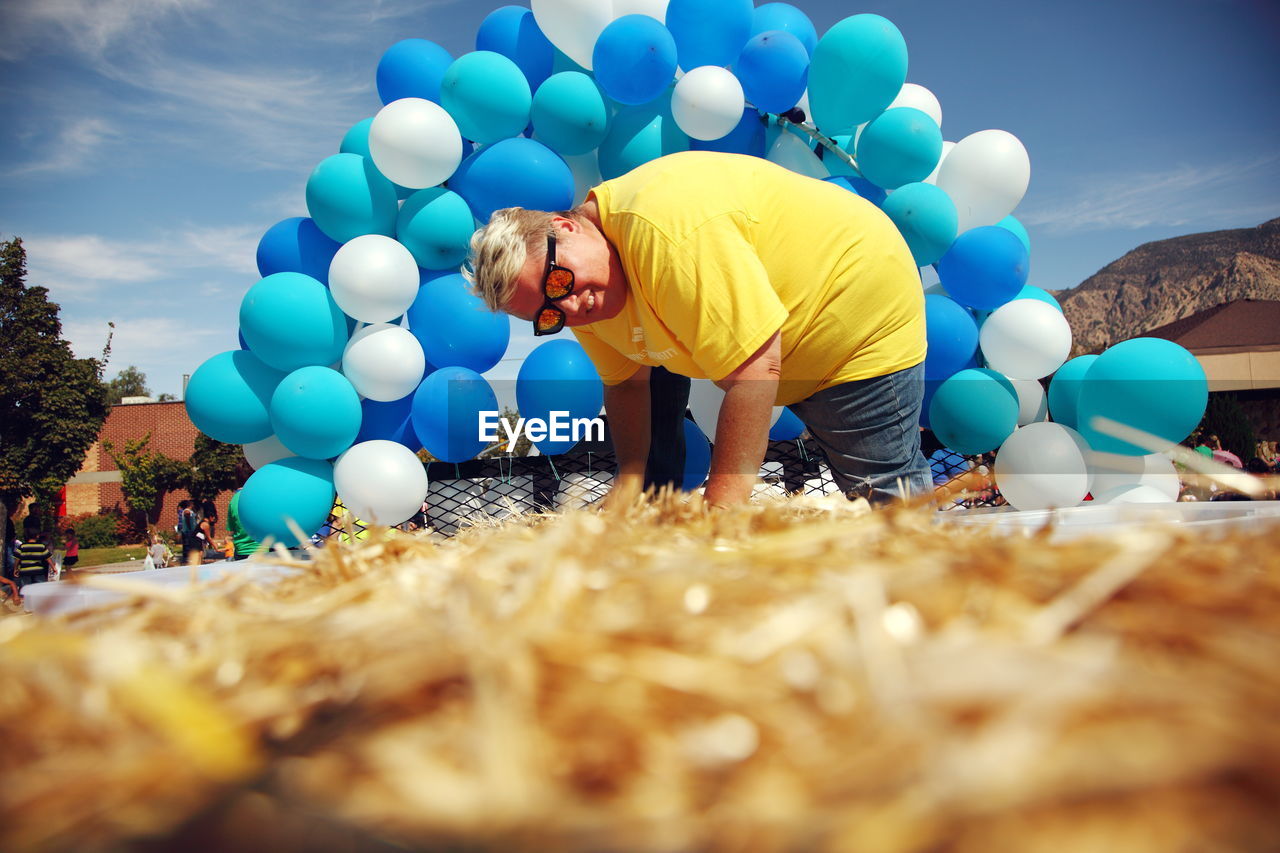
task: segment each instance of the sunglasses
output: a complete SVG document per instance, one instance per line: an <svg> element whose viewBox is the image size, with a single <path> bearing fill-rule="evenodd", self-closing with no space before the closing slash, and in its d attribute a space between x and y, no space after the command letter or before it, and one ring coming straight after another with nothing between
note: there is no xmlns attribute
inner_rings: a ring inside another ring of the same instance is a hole
<svg viewBox="0 0 1280 853"><path fill-rule="evenodd" d="M549 234L547 240L547 267L542 280L542 289L544 296L544 303L535 316L533 323L535 336L539 336L555 334L562 330L566 321L566 314L562 309L554 304L572 294L575 283L574 273L570 269L557 265L555 261L556 249L556 235Z"/></svg>

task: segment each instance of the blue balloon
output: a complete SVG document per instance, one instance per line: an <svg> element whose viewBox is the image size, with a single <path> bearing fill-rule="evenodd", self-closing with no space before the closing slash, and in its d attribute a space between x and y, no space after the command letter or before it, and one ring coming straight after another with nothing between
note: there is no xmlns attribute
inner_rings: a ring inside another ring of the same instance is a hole
<svg viewBox="0 0 1280 853"><path fill-rule="evenodd" d="M312 459L329 459L339 455L351 446L359 432L361 420L360 397L345 376L330 368L322 366L309 366L297 369L285 376L272 394L270 406L271 422L275 434L286 447L299 456Z"/></svg>
<svg viewBox="0 0 1280 853"><path fill-rule="evenodd" d="M273 433L269 413L270 398L285 374L266 365L248 350L234 350L215 355L200 365L188 381L184 402L190 420L201 432L218 441L231 444L246 444L266 438Z"/></svg>
<svg viewBox="0 0 1280 853"><path fill-rule="evenodd" d="M521 135L529 123L532 96L529 83L514 62L503 55L489 51L475 51L458 58L448 67L441 84L441 103L455 120L463 137L472 141L486 144Z"/></svg>
<svg viewBox="0 0 1280 853"><path fill-rule="evenodd" d="M746 100L762 111L774 113L785 113L797 104L807 88L809 54L799 39L793 34L780 30L772 30L755 35L748 40L734 66L734 71L742 85Z"/></svg>
<svg viewBox="0 0 1280 853"><path fill-rule="evenodd" d="M889 106L897 95L906 79L907 51L905 40L895 25L879 15L861 14L846 18L832 26L819 40L813 54L809 75L809 100L815 124L828 136L850 132L858 125L869 121Z"/></svg>
<svg viewBox="0 0 1280 853"><path fill-rule="evenodd" d="M330 365L340 360L349 339L346 316L337 305L328 289L312 277L300 273L282 272L265 277L248 289L242 300L239 313L240 328L252 352L267 365L285 373L309 365Z"/></svg>
<svg viewBox="0 0 1280 853"><path fill-rule="evenodd" d="M537 25L530 9L515 6L503 6L491 12L480 25L476 38L476 50L498 53L512 60L525 76L531 89L535 89L552 74L555 49Z"/></svg>
<svg viewBox="0 0 1280 853"><path fill-rule="evenodd" d="M677 66L675 41L670 31L662 23L647 15L631 14L613 20L600 34L593 49L593 70L596 80L607 95L621 104L632 105L647 103L660 95L671 84Z"/></svg>
<svg viewBox="0 0 1280 853"><path fill-rule="evenodd" d="M521 137L503 140L482 148L463 161L448 182L448 186L466 201L477 221L485 224L495 210L515 206L536 210L555 211L567 210L572 206L575 186L572 171L562 158L542 143Z"/></svg>
<svg viewBox="0 0 1280 853"><path fill-rule="evenodd" d="M462 367L443 367L427 376L414 394L412 406L413 427L428 453L441 461L458 463L472 458L485 448L487 442L479 439L482 414L495 415L499 412L496 396L487 381L476 372Z"/></svg>
<svg viewBox="0 0 1280 853"><path fill-rule="evenodd" d="M490 311L481 298L475 295L461 274L449 274L421 286L418 294L407 312L409 328L422 345L427 360L439 368L462 367L481 373L494 367L505 353L509 342L510 324L507 315Z"/></svg>
<svg viewBox="0 0 1280 853"><path fill-rule="evenodd" d="M881 208L895 224L905 240L918 267L934 264L944 255L956 238L958 219L955 205L945 191L931 184L923 183L910 183L900 187L882 202Z"/></svg>
<svg viewBox="0 0 1280 853"><path fill-rule="evenodd" d="M988 452L997 449L1016 427L1018 414L1017 396L1011 385L999 381L991 371L965 369L938 384L929 405L929 423L936 436L947 447L965 456Z"/></svg>
<svg viewBox="0 0 1280 853"><path fill-rule="evenodd" d="M344 136L340 146L340 153L354 153L366 158L369 162L373 163L369 145L369 133L374 119L370 117L363 120L352 126ZM416 190L393 183L397 194L397 198L403 200ZM376 170L376 164L372 164Z"/></svg>
<svg viewBox="0 0 1280 853"><path fill-rule="evenodd" d="M1003 219L996 223L997 226L1005 228L1015 234L1023 244L1030 254L1031 248L1029 235L1022 223L1010 214Z"/></svg>
<svg viewBox="0 0 1280 853"><path fill-rule="evenodd" d="M938 262L937 269L941 282L949 295L962 305L990 311L1013 299L1026 283L1029 270L1029 256L1025 248L1013 233L998 226L982 226L962 233Z"/></svg>
<svg viewBox="0 0 1280 853"><path fill-rule="evenodd" d="M687 71L703 65L728 66L734 63L750 36L754 9L752 0L670 0L666 10L665 21L677 47L679 66Z"/></svg>
<svg viewBox="0 0 1280 853"><path fill-rule="evenodd" d="M366 234L377 234L394 237L398 203L395 186L375 168L371 159L350 153L340 153L324 159L313 171L306 184L306 204L312 218L323 233L340 244Z"/></svg>
<svg viewBox="0 0 1280 853"><path fill-rule="evenodd" d="M277 223L265 232L257 247L256 259L260 275L265 278L275 273L292 272L305 274L327 285L329 265L341 245L324 234L311 218L293 217Z"/></svg>
<svg viewBox="0 0 1280 853"><path fill-rule="evenodd" d="M1035 299L1044 302L1053 306L1061 312L1063 310L1061 305L1055 297L1047 291L1041 288L1030 285L1025 285L1013 299Z"/></svg>
<svg viewBox="0 0 1280 853"><path fill-rule="evenodd" d="M576 439L571 424L576 420L597 418L603 404L603 384L585 351L575 339L558 339L539 344L523 361L518 374L516 392L518 411L526 419L537 418L548 424L559 422L564 424L559 434L549 434L545 440L534 442L542 453L549 455L566 453L588 434L586 430L580 431ZM554 422L553 413L559 414Z"/></svg>
<svg viewBox="0 0 1280 853"><path fill-rule="evenodd" d="M758 7L754 10L750 35L755 36L768 31L777 30L785 31L796 37L805 48L807 55L811 57L816 47L818 40L817 32L811 20L803 11L787 3L773 2Z"/></svg>
<svg viewBox="0 0 1280 853"><path fill-rule="evenodd" d="M710 442L700 428L691 420L686 418L682 420L685 442L685 452L683 476L681 487L684 491L693 491L700 487L708 478L710 469L712 451Z"/></svg>
<svg viewBox="0 0 1280 853"><path fill-rule="evenodd" d="M354 442L356 444L371 440L386 440L398 442L415 453L423 447L413 428L411 415L413 395L410 394L398 400L384 402L367 399L361 400L362 418L360 430Z"/></svg>
<svg viewBox="0 0 1280 853"><path fill-rule="evenodd" d="M1178 443L1193 431L1203 418L1208 399L1207 378L1202 366L1190 352L1174 342L1158 338L1136 338L1116 344L1099 355L1085 374L1077 406L1079 431L1095 451L1127 455L1147 455ZM1102 417L1142 431L1165 443L1165 447L1143 447L1108 435L1093 424L1094 417Z"/></svg>
<svg viewBox="0 0 1280 853"><path fill-rule="evenodd" d="M857 176L834 176L823 179L854 193L878 206L883 205L887 197L887 193L882 189L864 178Z"/></svg>
<svg viewBox="0 0 1280 853"><path fill-rule="evenodd" d="M665 155L690 149L690 138L680 130L671 113L669 93L647 104L625 107L614 116L610 130L598 149L598 162L602 176L606 181L618 177L645 163Z"/></svg>
<svg viewBox="0 0 1280 853"><path fill-rule="evenodd" d="M456 269L466 258L469 251L470 239L475 230L475 222L470 209L465 200L455 192L439 187L434 187L418 191L408 198L401 207L397 220L396 238L410 251L419 267L427 269Z"/></svg>
<svg viewBox="0 0 1280 853"><path fill-rule="evenodd" d="M400 41L387 50L379 61L376 72L376 86L383 105L402 98L413 97L439 102L441 81L453 58L443 47L424 39L413 38Z"/></svg>
<svg viewBox="0 0 1280 853"><path fill-rule="evenodd" d="M748 107L744 109L743 116L733 130L725 136L714 140L689 139L690 150L704 150L749 155L763 158L766 154L765 141L766 131L764 119L756 109Z"/></svg>
<svg viewBox="0 0 1280 853"><path fill-rule="evenodd" d="M979 328L970 312L949 297L937 294L927 294L925 298L925 308L927 339L927 353L925 363L925 379L945 379L968 366L976 353L979 341Z"/></svg>
<svg viewBox="0 0 1280 853"><path fill-rule="evenodd" d="M610 109L598 84L587 74L579 72L562 72L551 76L535 92L532 104L532 123L539 140L561 155L570 156L588 153L598 147L608 132Z"/></svg>
<svg viewBox="0 0 1280 853"><path fill-rule="evenodd" d="M1047 398L1049 412L1053 421L1079 431L1077 415L1079 398L1085 376L1098 356L1093 353L1068 360L1055 372L1049 384Z"/></svg>
<svg viewBox="0 0 1280 853"><path fill-rule="evenodd" d="M769 439L773 441L785 441L797 439L805 431L805 425L794 413L789 407L784 407L783 411L778 419L769 430Z"/></svg>
<svg viewBox="0 0 1280 853"><path fill-rule="evenodd" d="M857 163L864 177L885 189L896 189L905 184L922 181L930 175L938 164L943 142L941 132L932 118L920 110L908 107L901 107L886 110L867 124L857 139Z"/></svg>
<svg viewBox="0 0 1280 853"><path fill-rule="evenodd" d="M313 532L321 527L330 514L336 497L332 466L328 461L291 457L266 464L252 474L246 482L240 496L237 509L241 521L248 533L259 542L278 541L290 548L305 543ZM296 526L301 537L293 530Z"/></svg>

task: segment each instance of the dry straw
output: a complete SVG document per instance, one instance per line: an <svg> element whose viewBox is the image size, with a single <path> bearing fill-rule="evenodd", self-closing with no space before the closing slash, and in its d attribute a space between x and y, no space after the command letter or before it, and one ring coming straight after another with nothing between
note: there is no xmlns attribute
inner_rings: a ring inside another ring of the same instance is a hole
<svg viewBox="0 0 1280 853"><path fill-rule="evenodd" d="M574 512L474 527L448 541L403 536L323 549L287 579L268 585L237 581L177 592L116 580L138 594L126 603L57 619L15 615L0 619L0 849L84 851L132 849L730 851L1070 851L1273 850L1280 847L1280 559L1275 528L1236 530L1213 540L1165 527L1067 541L940 528L927 510L867 511L865 504L802 498L709 515L671 499L623 513Z"/></svg>

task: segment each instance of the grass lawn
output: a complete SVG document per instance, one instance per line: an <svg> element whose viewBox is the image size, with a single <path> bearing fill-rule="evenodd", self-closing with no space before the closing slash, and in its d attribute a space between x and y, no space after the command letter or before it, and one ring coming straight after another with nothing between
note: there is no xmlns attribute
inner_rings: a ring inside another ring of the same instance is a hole
<svg viewBox="0 0 1280 853"><path fill-rule="evenodd" d="M145 558L146 546L140 545L91 548L80 548L80 559L75 569L97 566L111 563L126 562L132 558L141 561Z"/></svg>

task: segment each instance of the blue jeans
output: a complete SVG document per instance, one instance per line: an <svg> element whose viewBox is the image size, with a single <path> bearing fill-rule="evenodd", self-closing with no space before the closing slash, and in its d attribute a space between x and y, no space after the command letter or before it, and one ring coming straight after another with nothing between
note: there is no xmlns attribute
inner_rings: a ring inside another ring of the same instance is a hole
<svg viewBox="0 0 1280 853"><path fill-rule="evenodd" d="M919 421L924 389L924 366L919 365L882 376L840 384L818 392L790 407L803 422L825 453L836 483L848 498L865 497L873 503L885 503L901 497L929 494L932 490L930 468L921 451Z"/></svg>

